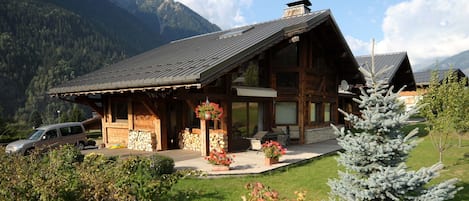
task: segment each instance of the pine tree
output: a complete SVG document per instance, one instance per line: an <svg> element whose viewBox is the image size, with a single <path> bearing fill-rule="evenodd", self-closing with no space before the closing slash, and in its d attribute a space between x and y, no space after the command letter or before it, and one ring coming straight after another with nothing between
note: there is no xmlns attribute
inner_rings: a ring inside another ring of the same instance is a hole
<svg viewBox="0 0 469 201"><path fill-rule="evenodd" d="M418 130L416 129L407 134L403 133L401 129L410 115L415 114L416 110L406 112L402 108L402 102L398 101L398 94L402 89L394 94L392 86L388 87L385 81L377 79L390 69L388 66L377 72L375 71L374 56L372 52L371 68L366 66L360 68L366 79L366 87L361 89L361 95L359 99L355 99L361 110L361 117L341 111L345 115L345 119L351 123L353 130L339 129L333 126L338 135L338 143L344 150L337 159L340 164L345 167L345 171L339 171L339 178L330 180L328 183L331 188L331 199L349 200L444 200L453 198L459 189L455 185L458 179L452 179L430 187L426 185L430 180L438 176L438 172L443 166L439 163L427 168L422 168L417 171L409 171L404 163L409 153L416 145L414 137Z"/></svg>

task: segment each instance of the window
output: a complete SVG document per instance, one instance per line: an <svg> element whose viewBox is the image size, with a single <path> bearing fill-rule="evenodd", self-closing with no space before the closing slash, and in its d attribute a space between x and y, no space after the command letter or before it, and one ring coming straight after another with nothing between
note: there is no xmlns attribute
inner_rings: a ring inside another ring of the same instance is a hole
<svg viewBox="0 0 469 201"><path fill-rule="evenodd" d="M275 120L276 124L297 124L297 103L295 102L277 102L275 105Z"/></svg>
<svg viewBox="0 0 469 201"><path fill-rule="evenodd" d="M297 67L298 65L298 48L297 43L290 43L285 47L274 53L272 63L273 66L277 68L282 68Z"/></svg>
<svg viewBox="0 0 469 201"><path fill-rule="evenodd" d="M310 122L316 122L317 120L317 103L315 103L311 102L310 105Z"/></svg>
<svg viewBox="0 0 469 201"><path fill-rule="evenodd" d="M295 72L280 72L276 74L276 84L278 89L298 89L299 85L299 74Z"/></svg>
<svg viewBox="0 0 469 201"><path fill-rule="evenodd" d="M57 137L57 130L54 129L54 130L47 131L45 134L46 139L53 139Z"/></svg>
<svg viewBox="0 0 469 201"><path fill-rule="evenodd" d="M252 29L254 29L254 26L249 26L251 27L242 27L238 29L230 31L219 36L219 39L225 39L233 37L239 36L251 30Z"/></svg>
<svg viewBox="0 0 469 201"><path fill-rule="evenodd" d="M252 137L259 129L258 127L260 111L260 104L256 102L232 102L232 120L233 124L232 125L233 133L238 136L245 137Z"/></svg>
<svg viewBox="0 0 469 201"><path fill-rule="evenodd" d="M256 87L260 86L259 79L259 67L257 63L257 61L250 61L249 63L244 65L239 68L237 72L232 75L232 85L235 86L245 86Z"/></svg>
<svg viewBox="0 0 469 201"><path fill-rule="evenodd" d="M123 120L127 121L128 119L128 106L126 102L113 102L111 106L112 123L113 122L118 122L119 120Z"/></svg>
<svg viewBox="0 0 469 201"><path fill-rule="evenodd" d="M62 136L66 136L70 135L79 134L84 132L81 126L72 126L68 127L64 127L60 128L60 132Z"/></svg>
<svg viewBox="0 0 469 201"><path fill-rule="evenodd" d="M62 127L61 129L60 127L60 132L62 136L67 136L71 134L71 130L70 127Z"/></svg>
<svg viewBox="0 0 469 201"><path fill-rule="evenodd" d="M331 103L324 103L324 122L330 122L331 120Z"/></svg>

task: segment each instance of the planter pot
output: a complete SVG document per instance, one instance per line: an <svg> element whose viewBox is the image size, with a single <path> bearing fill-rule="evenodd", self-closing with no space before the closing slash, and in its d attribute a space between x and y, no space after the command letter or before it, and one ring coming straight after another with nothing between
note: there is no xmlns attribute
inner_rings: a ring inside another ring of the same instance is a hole
<svg viewBox="0 0 469 201"><path fill-rule="evenodd" d="M208 112L207 111L204 115L205 120L211 120L211 114Z"/></svg>
<svg viewBox="0 0 469 201"><path fill-rule="evenodd" d="M229 166L221 165L212 165L212 171L229 171L230 169L230 167Z"/></svg>
<svg viewBox="0 0 469 201"><path fill-rule="evenodd" d="M265 158L265 165L269 166L273 164L275 164L279 162L279 159L277 158Z"/></svg>

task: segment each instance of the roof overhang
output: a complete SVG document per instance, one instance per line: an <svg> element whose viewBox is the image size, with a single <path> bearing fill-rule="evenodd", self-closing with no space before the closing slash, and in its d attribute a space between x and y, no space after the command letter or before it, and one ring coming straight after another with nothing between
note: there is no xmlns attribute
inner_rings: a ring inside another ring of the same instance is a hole
<svg viewBox="0 0 469 201"><path fill-rule="evenodd" d="M189 89L190 88L201 88L201 84L195 83L197 84L187 84L175 85L165 86L145 87L133 88L117 89L101 90L83 91L64 93L50 93L49 95L53 97L75 96L84 96L88 95L105 94L111 94L128 93L143 92L150 91L154 91L159 92L157 91L173 90L181 88Z"/></svg>
<svg viewBox="0 0 469 201"><path fill-rule="evenodd" d="M251 87L239 86L235 86L232 88L236 89L237 96L257 97L259 97L272 98L277 97L277 92L275 89L269 88Z"/></svg>

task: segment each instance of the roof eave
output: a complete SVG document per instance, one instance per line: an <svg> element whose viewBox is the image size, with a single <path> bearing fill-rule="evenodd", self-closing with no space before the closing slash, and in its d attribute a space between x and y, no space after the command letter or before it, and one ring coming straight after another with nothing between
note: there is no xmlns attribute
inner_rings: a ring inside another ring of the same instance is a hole
<svg viewBox="0 0 469 201"><path fill-rule="evenodd" d="M163 79L148 79L136 81L113 82L104 84L90 85L86 85L74 87L59 87L50 89L48 93L51 97L68 96L91 95L100 94L104 94L123 93L130 92L132 93L140 91L159 91L168 89L187 88L200 88L199 75L193 75L191 76L185 76L178 79L169 78Z"/></svg>

